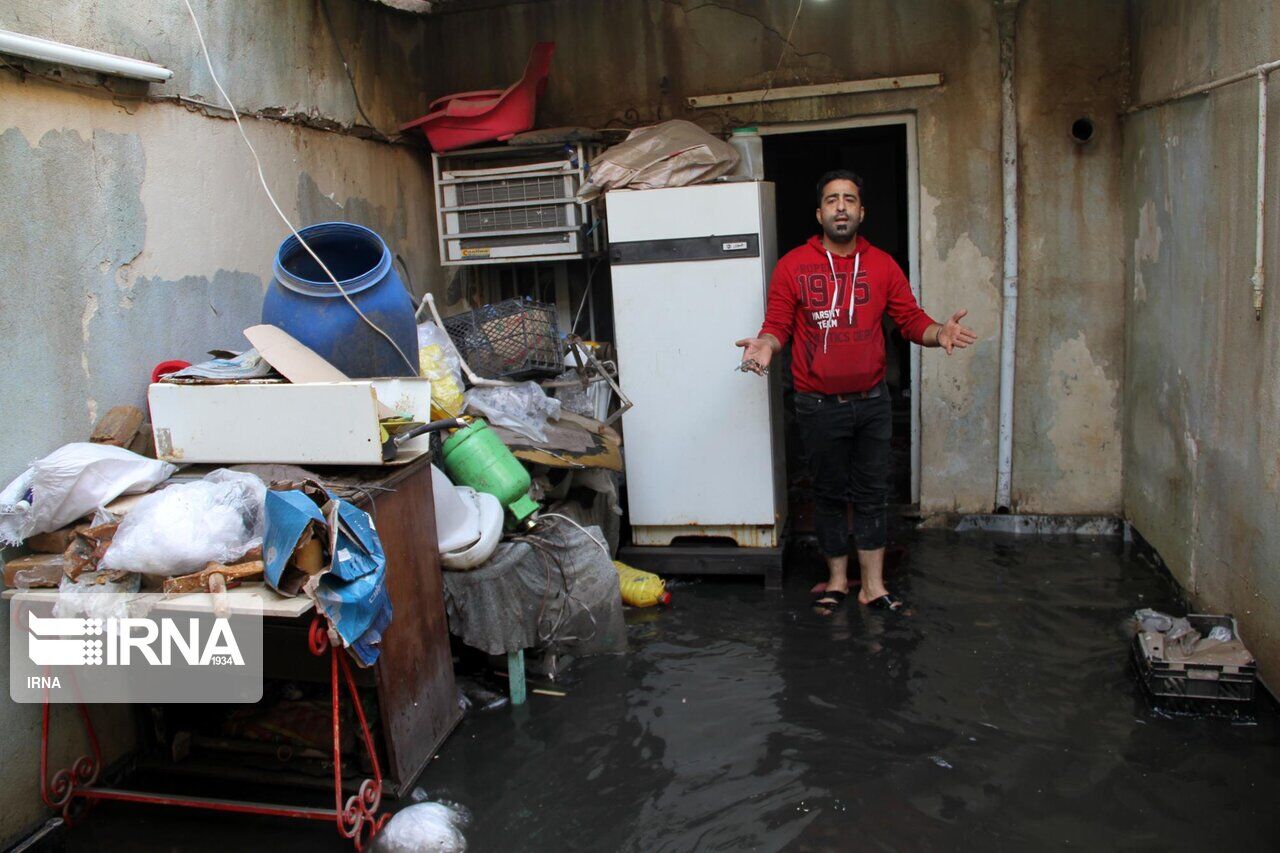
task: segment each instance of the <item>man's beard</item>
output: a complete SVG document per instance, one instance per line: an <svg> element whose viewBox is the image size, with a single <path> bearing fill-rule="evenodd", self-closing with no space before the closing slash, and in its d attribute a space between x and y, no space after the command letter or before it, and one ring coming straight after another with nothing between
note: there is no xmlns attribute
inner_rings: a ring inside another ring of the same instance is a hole
<svg viewBox="0 0 1280 853"><path fill-rule="evenodd" d="M833 220L828 223L824 221L823 226L824 233L829 240L834 243L841 244L852 242L857 236L857 229L852 222L852 220L848 220L847 225L847 230L841 232L836 230L836 222Z"/></svg>

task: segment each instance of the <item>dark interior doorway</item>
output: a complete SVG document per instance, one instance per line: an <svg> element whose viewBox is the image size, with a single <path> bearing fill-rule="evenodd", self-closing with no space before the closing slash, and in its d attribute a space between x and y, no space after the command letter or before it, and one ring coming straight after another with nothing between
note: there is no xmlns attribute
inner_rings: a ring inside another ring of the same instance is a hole
<svg viewBox="0 0 1280 853"><path fill-rule="evenodd" d="M838 168L851 169L864 179L863 196L867 214L860 231L871 243L890 254L910 278L910 218L908 188L907 124L897 123L873 126L762 135L765 179L775 183L779 256L819 232L815 216L816 182L825 171ZM886 316L886 376L893 403L894 422L889 499L891 504L908 505L912 503L911 462L911 383L909 346ZM785 427L792 516L796 531L804 532L810 518L806 460L794 427L788 351L783 362Z"/></svg>

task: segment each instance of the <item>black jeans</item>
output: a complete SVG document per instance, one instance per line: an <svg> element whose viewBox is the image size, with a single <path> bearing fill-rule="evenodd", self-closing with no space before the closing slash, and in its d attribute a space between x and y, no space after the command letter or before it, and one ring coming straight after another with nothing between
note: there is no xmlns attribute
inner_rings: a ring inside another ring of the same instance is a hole
<svg viewBox="0 0 1280 853"><path fill-rule="evenodd" d="M877 396L864 398L795 393L795 409L802 440L808 454L815 505L815 523L819 548L826 557L844 557L849 552L846 507L851 501L854 509L854 540L858 550L875 550L886 546L887 493L892 422L890 397L882 382Z"/></svg>

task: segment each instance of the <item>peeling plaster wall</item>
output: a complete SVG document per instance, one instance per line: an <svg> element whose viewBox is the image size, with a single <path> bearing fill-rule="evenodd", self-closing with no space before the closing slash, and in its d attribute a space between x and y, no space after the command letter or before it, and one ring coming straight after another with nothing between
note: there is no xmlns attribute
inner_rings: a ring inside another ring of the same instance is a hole
<svg viewBox="0 0 1280 853"><path fill-rule="evenodd" d="M1280 683L1280 398L1280 261L1280 220L1275 205L1268 204L1266 227L1268 298L1261 322L1254 318L1251 288L1255 243L1257 84L1252 79L1128 117L1125 124L1126 236L1129 264L1124 413L1125 455L1124 510L1135 526L1152 543L1200 608L1235 614L1270 686ZM1138 3L1133 18L1133 101L1138 103L1280 58L1280 16L1265 3L1184 1ZM1273 74L1269 103L1269 198L1275 199L1280 98Z"/></svg>
<svg viewBox="0 0 1280 853"><path fill-rule="evenodd" d="M0 346L0 378L8 400L21 400L32 414L44 407L60 415L51 430L15 431L1 475L16 473L25 461L48 449L48 443L82 437L98 412L120 403L141 404L151 366L168 358L196 359L210 348L242 345L241 329L257 320L276 248L288 232L267 202L234 124L165 104L140 106L132 115L106 101L33 78L22 84L0 77L6 128L0 131L0 158L6 185L27 189L0 197L0 215L8 233L22 235L0 263L10 285L0 322L6 335ZM289 125L249 121L245 127L265 166L274 194L297 224L344 218L366 224L384 236L415 272L422 272L433 255L430 208L419 201L430 196L429 176L417 151ZM36 351L63 357L32 359ZM30 347L33 336L42 342L39 351Z"/></svg>
<svg viewBox="0 0 1280 853"><path fill-rule="evenodd" d="M363 124L333 36L327 28L319 0L264 0L230 3L213 0L191 0L222 84L241 112L269 111L347 127ZM10 0L0 11L0 28L158 63L174 71L173 79L150 88L151 95L179 95L221 104L201 54L197 37L182 0L141 4L115 0ZM427 18L358 0L325 0L340 45L356 81L362 106L377 128L389 134L399 123L422 114L433 94L419 71L426 57L423 35L429 25ZM146 90L117 80L116 89L136 93Z"/></svg>
<svg viewBox="0 0 1280 853"><path fill-rule="evenodd" d="M441 16L431 33L430 67L449 91L503 86L518 77L533 41L557 42L549 89L539 108L539 123L626 127L683 117L719 134L735 127L913 111L919 116L922 299L926 309L942 320L962 306L982 339L974 349L951 358L929 349L922 358L922 510L988 512L994 501L999 383L1001 226L999 58L994 5L988 0L921 0L806 3L773 87L942 71L946 84L940 88L783 101L718 110L687 109L687 96L766 87L779 59L797 5L759 0L706 3L689 0L615 0L605 3L550 1ZM1022 117L1024 293L1019 331L1018 450L1013 479L1020 510L1113 513L1119 509L1119 388L1122 370L1123 231L1116 197L1120 135L1114 118L1122 81L1126 23L1123 4L1091 0L1086 11L1068 0L1025 0L1019 15L1019 110ZM1087 150L1076 150L1067 138L1068 114L1088 109L1098 123L1098 137ZM478 52L478 37L505 50Z"/></svg>
<svg viewBox="0 0 1280 853"><path fill-rule="evenodd" d="M67 442L85 439L97 416L116 404L145 405L146 381L154 364L173 357L196 361L210 348L245 346L240 330L257 322L277 245L288 233L266 201L246 148L226 114L138 98L146 87L113 81L113 96L92 76L66 73L70 85L0 67L0 232L6 236L0 264L0 398L6 418L0 482L7 482L32 460ZM363 139L347 130L359 120L348 81L326 30L319 28L315 2L218 3L194 2L218 70L243 110L298 114L311 126L249 118L244 121L278 201L298 226L335 218L359 222L380 232L402 259L419 293L438 278L432 210L429 156L419 148ZM139 6L116 0L49 3L20 0L0 10L0 27L159 61L175 69L175 78L149 93L217 99L181 3ZM386 129L422 110L429 88L419 72L425 19L363 2L327 0L373 121ZM40 708L9 703L0 730L0 841L10 840L45 814L36 789ZM134 731L127 708L108 706L93 709L108 760L124 754ZM85 752L76 717L60 707L54 715L54 768ZM7 656L8 625L0 626L0 657Z"/></svg>
<svg viewBox="0 0 1280 853"><path fill-rule="evenodd" d="M1122 7L1113 0L1082 0L1072 3L1026 1L1021 6L1017 34L1016 77L1020 142L1020 280L1014 425L1013 502L1020 512L1119 515L1121 499L1121 389L1123 372L1124 256L1121 184L1121 99L1127 86L1127 69L1122 62L1127 46ZM1069 130L1077 118L1090 118L1095 129L1088 143L1076 143Z"/></svg>

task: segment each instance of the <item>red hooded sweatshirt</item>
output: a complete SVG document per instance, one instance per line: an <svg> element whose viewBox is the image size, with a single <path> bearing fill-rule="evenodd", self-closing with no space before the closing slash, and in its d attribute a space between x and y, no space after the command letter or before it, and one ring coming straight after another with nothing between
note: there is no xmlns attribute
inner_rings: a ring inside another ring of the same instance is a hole
<svg viewBox="0 0 1280 853"><path fill-rule="evenodd" d="M868 391L880 383L885 373L885 346L881 319L886 310L906 338L920 345L923 333L934 320L918 306L906 277L891 256L870 244L863 236L857 236L853 255L828 253L818 235L781 257L771 277L766 314L760 335L772 334L782 345L793 339L792 360L795 390L808 393L837 394ZM855 285L851 290L849 280L856 269ZM836 285L832 287L833 271Z"/></svg>

